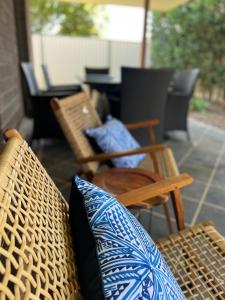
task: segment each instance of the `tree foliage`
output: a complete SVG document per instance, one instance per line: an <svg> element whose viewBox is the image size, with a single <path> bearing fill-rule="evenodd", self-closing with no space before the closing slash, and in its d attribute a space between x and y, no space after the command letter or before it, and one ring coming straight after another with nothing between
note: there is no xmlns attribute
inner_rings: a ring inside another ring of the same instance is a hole
<svg viewBox="0 0 225 300"><path fill-rule="evenodd" d="M92 4L69 3L50 0L30 0L30 4L32 23L32 32L37 33L43 33L47 34L51 33L60 34L74 35L87 36L98 36L104 26L107 19L102 8L96 5ZM95 20L101 20L100 24Z"/></svg>
<svg viewBox="0 0 225 300"><path fill-rule="evenodd" d="M203 88L208 91L208 96L210 97L212 90L215 85L225 90L225 4L225 0L191 0L186 5L176 8L175 10L165 13L154 13L153 18L152 56L153 64L158 67L188 68L195 67L199 68L201 72L200 77Z"/></svg>

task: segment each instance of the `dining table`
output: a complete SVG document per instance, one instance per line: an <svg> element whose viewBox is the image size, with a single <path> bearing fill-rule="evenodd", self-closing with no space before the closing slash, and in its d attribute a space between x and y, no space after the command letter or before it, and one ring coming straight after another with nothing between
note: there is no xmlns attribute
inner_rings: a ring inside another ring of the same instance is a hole
<svg viewBox="0 0 225 300"><path fill-rule="evenodd" d="M101 93L106 95L109 102L111 114L115 117L120 118L120 101L121 81L117 78L116 78L108 74L87 74L83 80L83 83L87 84L90 86L91 90L96 90Z"/></svg>
<svg viewBox="0 0 225 300"><path fill-rule="evenodd" d="M83 80L83 83L87 84L92 88L90 89L95 89L99 91L107 94L111 94L111 92L120 90L121 81L118 79L108 74L87 74Z"/></svg>

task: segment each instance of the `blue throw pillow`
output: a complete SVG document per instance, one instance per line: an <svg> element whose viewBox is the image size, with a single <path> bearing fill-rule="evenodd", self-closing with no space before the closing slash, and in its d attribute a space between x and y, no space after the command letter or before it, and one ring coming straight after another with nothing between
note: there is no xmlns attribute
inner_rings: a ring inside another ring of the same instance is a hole
<svg viewBox="0 0 225 300"><path fill-rule="evenodd" d="M73 183L70 200L70 220L74 238L76 257L79 272L83 290L87 299L125 300L176 299L184 299L182 292L168 266L154 243L147 233L136 219L126 208L110 195L92 184L86 181L76 177Z"/></svg>
<svg viewBox="0 0 225 300"><path fill-rule="evenodd" d="M108 115L105 123L101 126L94 128L89 128L85 130L86 134L90 137L94 138L96 142L103 152L107 153L118 152L140 148L140 144L134 139L122 122ZM136 155L126 156L112 159L112 162L115 167L126 168L134 168L138 166L141 161L145 158L145 154L138 154Z"/></svg>

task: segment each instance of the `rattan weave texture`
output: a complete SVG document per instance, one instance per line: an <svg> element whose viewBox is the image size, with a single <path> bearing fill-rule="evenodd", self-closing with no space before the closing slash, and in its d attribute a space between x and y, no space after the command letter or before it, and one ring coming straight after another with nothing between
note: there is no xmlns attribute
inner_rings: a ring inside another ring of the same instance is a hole
<svg viewBox="0 0 225 300"><path fill-rule="evenodd" d="M72 244L68 222L68 207L66 202L32 151L24 141L17 138L10 138L0 156L0 274L0 299L81 299L79 293L79 286L77 282Z"/></svg>
<svg viewBox="0 0 225 300"><path fill-rule="evenodd" d="M220 235L212 225L205 223L207 224L199 224L175 234L171 235L167 238L159 240L157 244L161 252L164 256L185 295L186 299L192 300L211 299L221 300L225 298L225 238Z"/></svg>
<svg viewBox="0 0 225 300"><path fill-rule="evenodd" d="M84 129L100 126L102 123L95 110L92 106L88 98L87 94L83 93L79 93L79 94L65 98L59 101L58 100L59 109L55 113L61 127L74 153L77 160L86 157L93 156L95 153L86 136L84 133ZM94 173L98 170L99 164L96 162L90 162L82 165L84 172L90 172Z"/></svg>

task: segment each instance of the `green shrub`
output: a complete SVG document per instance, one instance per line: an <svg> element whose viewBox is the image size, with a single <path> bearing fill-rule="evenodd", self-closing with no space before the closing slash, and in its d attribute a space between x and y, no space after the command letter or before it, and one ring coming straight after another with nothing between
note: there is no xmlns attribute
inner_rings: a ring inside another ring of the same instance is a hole
<svg viewBox="0 0 225 300"><path fill-rule="evenodd" d="M224 41L225 23L225 0L194 0L187 1L185 5L178 6L177 8L168 12L153 12L153 18L152 31L151 52L152 66L157 67L171 67L177 69L183 69L196 68L200 69L199 77L204 94L209 100L212 100L212 90L217 87L225 91L225 45Z"/></svg>
<svg viewBox="0 0 225 300"><path fill-rule="evenodd" d="M209 106L209 105L204 99L200 98L192 98L190 105L190 110L192 111L203 112L207 110Z"/></svg>

